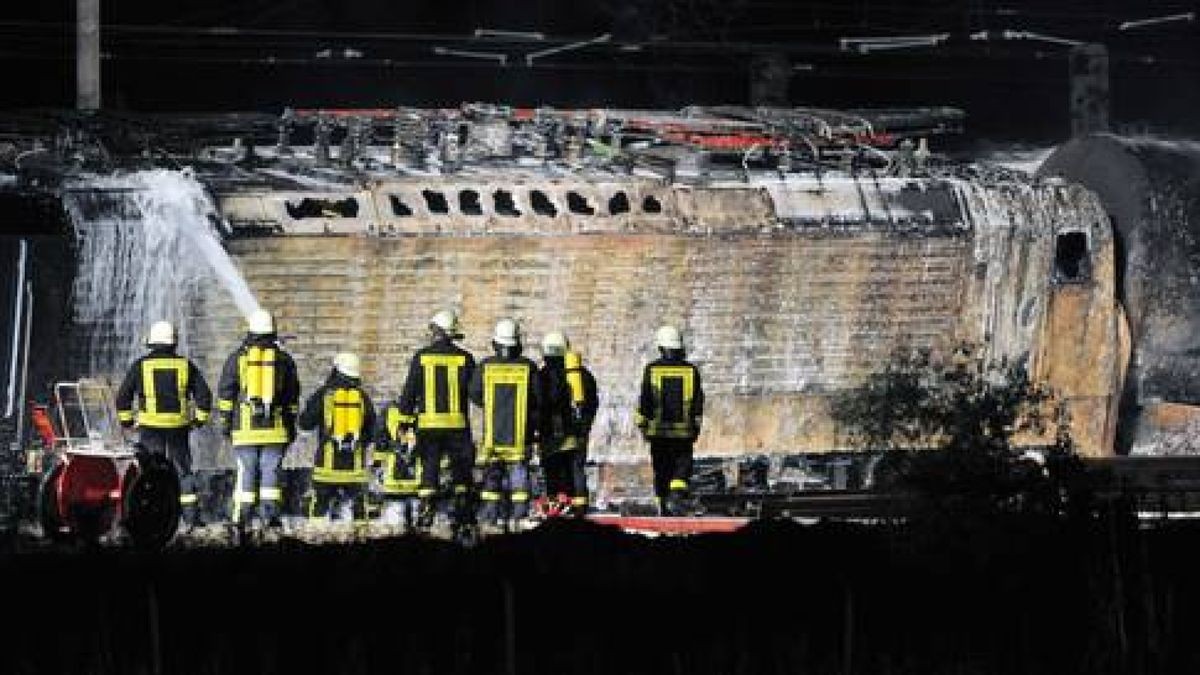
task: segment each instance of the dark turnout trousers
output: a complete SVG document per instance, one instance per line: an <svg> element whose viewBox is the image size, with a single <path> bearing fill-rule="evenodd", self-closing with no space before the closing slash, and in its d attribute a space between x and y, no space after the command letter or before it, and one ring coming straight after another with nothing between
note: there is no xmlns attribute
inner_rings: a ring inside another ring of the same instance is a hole
<svg viewBox="0 0 1200 675"><path fill-rule="evenodd" d="M543 455L541 462L546 482L546 496L552 498L557 498L561 495L569 496L572 507L578 510L586 509L588 502L588 489L585 470L586 460L586 449L578 447L573 449L550 452Z"/></svg>
<svg viewBox="0 0 1200 675"><path fill-rule="evenodd" d="M140 427L137 440L145 450L153 454L165 455L173 465L180 482L180 502L184 521L195 525L198 515L198 499L196 481L192 468L192 460L189 441L190 427L172 428L162 428Z"/></svg>
<svg viewBox="0 0 1200 675"><path fill-rule="evenodd" d="M341 484L314 482L312 488L307 516L311 519L320 519L329 518L335 520L339 520L344 506L348 504L351 508L352 519L356 522L365 522L367 515L366 510L367 486L360 484Z"/></svg>
<svg viewBox="0 0 1200 675"><path fill-rule="evenodd" d="M484 471L483 484L480 496L482 502L480 518L483 523L493 525L509 518L517 520L527 517L529 513L530 483L527 461L489 461Z"/></svg>
<svg viewBox="0 0 1200 675"><path fill-rule="evenodd" d="M692 471L694 442L689 439L673 439L653 438L649 440L654 476L654 491L664 515L679 515L678 510L680 501L688 496L690 478Z"/></svg>
<svg viewBox="0 0 1200 675"><path fill-rule="evenodd" d="M422 503L423 525L428 525L436 505L442 457L447 457L451 476L452 490L454 494L452 517L456 522L463 522L470 514L470 494L473 482L474 448L470 433L465 430L417 430L415 451L420 461L421 473L418 495Z"/></svg>

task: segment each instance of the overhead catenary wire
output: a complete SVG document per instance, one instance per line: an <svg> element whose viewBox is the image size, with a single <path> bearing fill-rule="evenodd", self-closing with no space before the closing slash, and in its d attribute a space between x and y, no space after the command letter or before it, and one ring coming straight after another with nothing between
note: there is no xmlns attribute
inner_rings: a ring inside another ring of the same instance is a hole
<svg viewBox="0 0 1200 675"><path fill-rule="evenodd" d="M1154 25L1173 22L1194 22L1196 17L1196 12L1187 12L1136 20L1125 21L1118 26L1118 30L1124 31Z"/></svg>
<svg viewBox="0 0 1200 675"><path fill-rule="evenodd" d="M320 59L308 57L237 57L158 55L121 55L107 54L104 61L147 63L217 65L275 68L290 67L321 67L333 70L359 68L383 70L409 70L418 73L434 70L488 70L496 68L496 64L474 59L458 59L451 61L436 61L367 58L359 59ZM745 68L736 64L720 65L714 64L620 63L574 62L535 64L534 70L595 73L640 72L690 74L726 74L744 78ZM951 82L963 78L957 71L933 72L895 71L881 72L867 64L834 66L827 66L804 75L805 79L909 82L914 81L934 81ZM1026 72L1012 71L989 78L999 85L1060 83L1065 76L1056 70L1034 76ZM0 58L19 58L32 61L70 62L72 58L59 54L34 55L0 51ZM1144 78L1170 78L1170 74L1149 69ZM1200 62L1193 67L1200 72Z"/></svg>

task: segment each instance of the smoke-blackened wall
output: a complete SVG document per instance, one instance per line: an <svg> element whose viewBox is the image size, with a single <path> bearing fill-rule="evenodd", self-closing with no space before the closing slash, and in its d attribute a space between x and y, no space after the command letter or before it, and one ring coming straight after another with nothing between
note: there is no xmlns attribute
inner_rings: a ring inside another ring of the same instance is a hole
<svg viewBox="0 0 1200 675"><path fill-rule="evenodd" d="M1060 176L1085 185L1098 194L1111 220L1117 241L1117 278L1119 298L1127 314L1134 351L1123 396L1120 447L1125 452L1195 452L1193 431L1200 408L1200 351L1195 340L1200 331L1200 199L1200 144L1144 138L1124 138L1106 134L1077 139L1061 147L1041 166L1041 175Z"/></svg>

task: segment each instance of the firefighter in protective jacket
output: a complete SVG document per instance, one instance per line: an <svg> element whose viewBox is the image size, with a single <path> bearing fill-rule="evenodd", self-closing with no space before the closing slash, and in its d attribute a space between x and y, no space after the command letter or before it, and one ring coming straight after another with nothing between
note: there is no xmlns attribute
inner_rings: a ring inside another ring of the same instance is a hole
<svg viewBox="0 0 1200 675"><path fill-rule="evenodd" d="M585 468L589 435L598 407L596 380L582 362L582 356L576 351L572 351L566 338L561 332L551 332L544 337L542 347L544 363L540 372L544 392L540 449L542 465L546 480L545 511L548 515L570 514L580 516L585 514L589 503Z"/></svg>
<svg viewBox="0 0 1200 675"><path fill-rule="evenodd" d="M259 519L274 528L280 525L282 502L281 466L284 453L295 437L295 423L298 412L300 386L293 358L278 344L273 316L265 310L258 310L249 317L247 337L225 363L218 387L218 408L223 426L231 437L237 468L232 507L233 522L240 525L248 524L256 509Z"/></svg>
<svg viewBox="0 0 1200 675"><path fill-rule="evenodd" d="M401 415L396 405L390 405L386 408L373 457L373 464L378 474L378 487L382 497L381 521L389 525L403 524L408 528L415 527L419 500L418 494L420 485L421 463L414 450L415 438L411 430L401 431Z"/></svg>
<svg viewBox="0 0 1200 675"><path fill-rule="evenodd" d="M518 325L512 319L502 319L496 324L492 342L496 354L483 360L476 371L470 385L470 399L483 410L483 428L479 458L484 467L483 485L480 495L482 504L480 516L484 524L494 526L507 516L516 522L528 517L530 496L529 459L539 431L541 400L541 386L536 363L521 355L522 347Z"/></svg>
<svg viewBox="0 0 1200 675"><path fill-rule="evenodd" d="M700 433L703 414L704 396L699 370L686 360L681 332L673 326L663 326L656 332L656 341L661 357L647 365L644 370L638 409L635 418L638 427L649 442L654 476L654 491L663 515L682 515L688 499L694 443Z"/></svg>
<svg viewBox="0 0 1200 675"><path fill-rule="evenodd" d="M177 471L180 481L180 500L183 520L191 526L198 525L197 492L189 441L189 430L207 423L212 405L212 395L203 375L189 359L176 354L177 339L173 324L161 320L151 326L146 344L150 352L136 361L128 371L116 395L119 422L127 428L137 423L139 443L149 452L166 455Z"/></svg>
<svg viewBox="0 0 1200 675"><path fill-rule="evenodd" d="M314 519L336 516L344 504L350 503L355 521L365 522L369 459L367 453L375 432L375 410L370 398L362 387L360 361L354 353L340 353L335 356L333 368L325 384L309 398L298 421L299 428L306 431L318 430L318 443L312 472L312 492L309 499L308 516Z"/></svg>
<svg viewBox="0 0 1200 675"><path fill-rule="evenodd" d="M467 388L475 368L474 356L454 343L462 337L458 325L458 316L451 310L442 310L433 315L429 326L431 342L414 354L397 407L396 429L402 434L415 430L416 455L421 463L418 526L428 528L435 518L441 458L448 457L454 497L450 515L456 524L469 524L474 518L471 495L473 479L474 450L468 416Z"/></svg>

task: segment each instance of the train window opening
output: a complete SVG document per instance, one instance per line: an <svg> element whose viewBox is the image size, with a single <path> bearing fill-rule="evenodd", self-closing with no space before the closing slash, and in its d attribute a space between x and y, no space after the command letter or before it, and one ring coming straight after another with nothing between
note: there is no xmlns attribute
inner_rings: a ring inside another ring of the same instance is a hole
<svg viewBox="0 0 1200 675"><path fill-rule="evenodd" d="M348 197L342 200L306 197L298 201L289 200L285 202L285 208L288 214L292 219L320 218L353 218L358 216L358 204L356 198Z"/></svg>
<svg viewBox="0 0 1200 675"><path fill-rule="evenodd" d="M476 190L462 190L459 194L459 207L461 215L475 216L483 215L483 210L480 201L480 195Z"/></svg>
<svg viewBox="0 0 1200 675"><path fill-rule="evenodd" d="M648 195L643 199L642 208L643 212L649 214L657 214L662 212L662 206L659 200L652 195Z"/></svg>
<svg viewBox="0 0 1200 675"><path fill-rule="evenodd" d="M431 214L444 215L449 213L449 204L444 194L440 192L426 189L422 191L422 195L426 203L427 209Z"/></svg>
<svg viewBox="0 0 1200 675"><path fill-rule="evenodd" d="M624 192L618 192L609 199L609 213L614 216L630 212L630 204L628 198Z"/></svg>
<svg viewBox="0 0 1200 675"><path fill-rule="evenodd" d="M511 192L504 190L496 190L493 195L494 199L495 212L500 215L511 217L518 217L522 214L516 205Z"/></svg>
<svg viewBox="0 0 1200 675"><path fill-rule="evenodd" d="M588 202L587 198L574 191L569 191L567 194L568 207L571 213L578 215L595 215L595 210Z"/></svg>
<svg viewBox="0 0 1200 675"><path fill-rule="evenodd" d="M389 195L389 201L393 214L398 217L410 217L414 214L412 210L399 196L393 195Z"/></svg>
<svg viewBox="0 0 1200 675"><path fill-rule="evenodd" d="M544 192L540 190L533 190L530 194L530 202L535 214L543 216L554 217L557 215L557 208Z"/></svg>
<svg viewBox="0 0 1200 675"><path fill-rule="evenodd" d="M1090 268L1088 256L1087 234L1083 232L1067 232L1056 235L1054 267L1054 277L1056 281L1070 283L1086 282L1090 280Z"/></svg>

